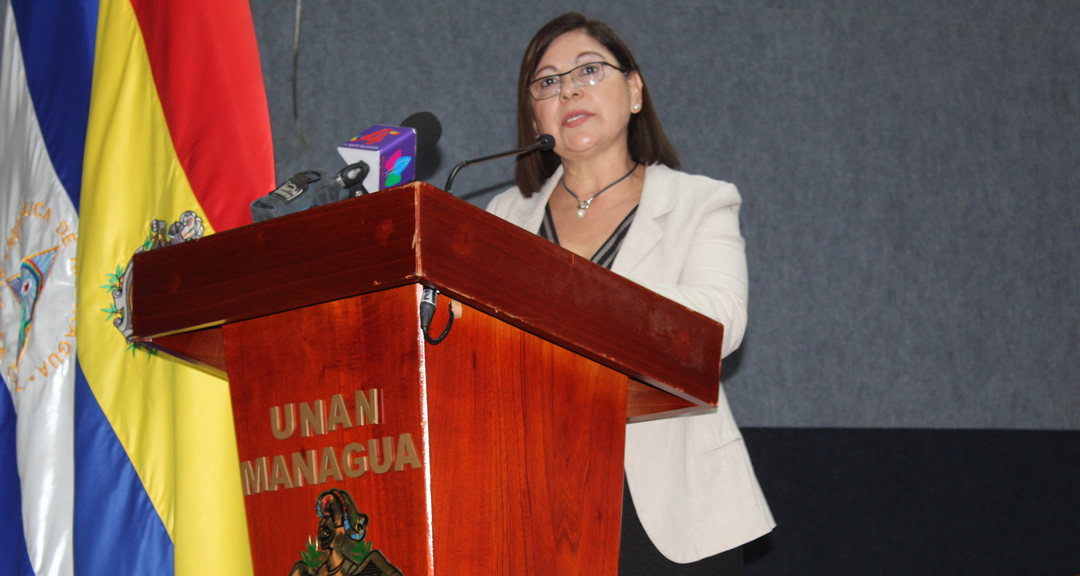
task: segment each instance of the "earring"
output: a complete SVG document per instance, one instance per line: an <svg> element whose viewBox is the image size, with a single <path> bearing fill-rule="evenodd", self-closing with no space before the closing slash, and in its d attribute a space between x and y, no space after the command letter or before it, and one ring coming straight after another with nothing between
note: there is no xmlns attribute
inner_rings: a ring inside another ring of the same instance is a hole
<svg viewBox="0 0 1080 576"><path fill-rule="evenodd" d="M636 104L633 106L633 110L636 111L640 110L641 107L640 104Z"/></svg>

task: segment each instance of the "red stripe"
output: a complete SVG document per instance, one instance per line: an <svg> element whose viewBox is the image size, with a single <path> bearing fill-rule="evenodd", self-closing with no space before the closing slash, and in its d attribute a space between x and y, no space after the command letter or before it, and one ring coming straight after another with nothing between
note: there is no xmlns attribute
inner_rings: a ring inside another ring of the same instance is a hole
<svg viewBox="0 0 1080 576"><path fill-rule="evenodd" d="M144 39L155 81L174 146L197 199L214 229L220 231L251 222L249 203L274 188L274 161L268 109L250 7L247 0L185 0L181 2L142 0L131 0Z"/></svg>

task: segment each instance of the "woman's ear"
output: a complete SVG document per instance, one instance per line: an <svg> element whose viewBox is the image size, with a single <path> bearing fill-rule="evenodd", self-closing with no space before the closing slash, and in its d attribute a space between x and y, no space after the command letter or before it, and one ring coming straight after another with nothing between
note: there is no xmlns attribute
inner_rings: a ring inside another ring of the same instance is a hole
<svg viewBox="0 0 1080 576"><path fill-rule="evenodd" d="M637 71L632 71L627 77L627 81L630 93L631 112L635 114L641 110L643 99L642 94L643 82L641 76Z"/></svg>

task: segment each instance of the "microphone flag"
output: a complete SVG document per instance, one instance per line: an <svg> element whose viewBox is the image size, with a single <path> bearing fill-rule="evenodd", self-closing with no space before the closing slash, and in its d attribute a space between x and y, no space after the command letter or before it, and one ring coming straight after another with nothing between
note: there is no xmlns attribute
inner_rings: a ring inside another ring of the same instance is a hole
<svg viewBox="0 0 1080 576"><path fill-rule="evenodd" d="M372 168L362 183L367 190L373 192L398 185L415 179L415 161L417 150L417 134L414 128L380 125L375 125L338 147L338 152L348 165L363 161Z"/></svg>

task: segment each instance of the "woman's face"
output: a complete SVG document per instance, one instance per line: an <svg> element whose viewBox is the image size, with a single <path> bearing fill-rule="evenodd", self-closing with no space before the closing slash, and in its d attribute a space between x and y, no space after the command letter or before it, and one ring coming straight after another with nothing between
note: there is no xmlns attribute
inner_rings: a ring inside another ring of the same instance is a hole
<svg viewBox="0 0 1080 576"><path fill-rule="evenodd" d="M626 147L628 125L635 106L641 103L641 81L636 71L628 76L609 66L604 66L604 80L592 86L578 87L568 76L562 76L562 90L557 96L532 103L537 132L552 134L556 140L555 152L563 159L587 158L591 156L598 156L615 148ZM541 59L532 79L563 73L583 64L594 62L604 62L618 67L618 61L605 47L581 29L561 35L553 41Z"/></svg>

